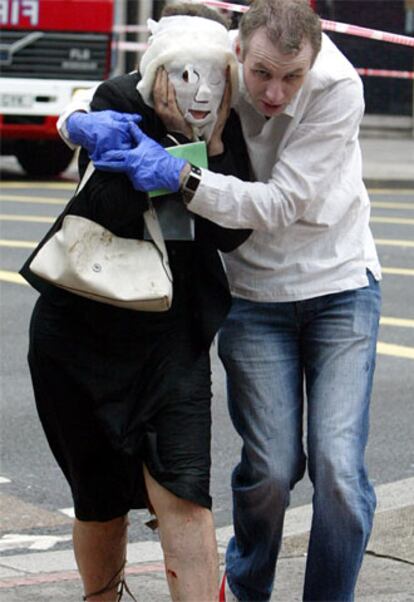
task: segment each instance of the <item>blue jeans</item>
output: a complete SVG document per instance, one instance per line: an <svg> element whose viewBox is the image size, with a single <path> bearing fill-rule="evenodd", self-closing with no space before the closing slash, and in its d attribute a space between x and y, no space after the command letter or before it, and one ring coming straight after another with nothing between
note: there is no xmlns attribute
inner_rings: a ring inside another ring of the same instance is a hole
<svg viewBox="0 0 414 602"><path fill-rule="evenodd" d="M374 369L381 298L379 285L368 272L370 286L298 302L272 303L233 299L233 306L220 335L219 352L227 373L230 415L243 443L241 458L232 475L234 534L227 549L226 568L230 587L239 600L245 602L268 601L271 595L282 534L284 516L294 485L304 476L306 461L303 440L304 398L307 402L307 454L309 475L314 488L313 515L307 560L303 600L352 602L357 578L371 530L376 501L374 491L368 479L364 459L368 434L369 408Z"/></svg>

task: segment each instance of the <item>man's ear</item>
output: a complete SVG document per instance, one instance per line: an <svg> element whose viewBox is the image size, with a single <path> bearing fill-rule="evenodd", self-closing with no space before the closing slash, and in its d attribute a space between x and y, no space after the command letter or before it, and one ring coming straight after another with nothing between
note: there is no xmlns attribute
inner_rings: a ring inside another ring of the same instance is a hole
<svg viewBox="0 0 414 602"><path fill-rule="evenodd" d="M234 51L236 55L237 59L240 63L243 63L242 53L240 37L238 35L237 38L235 40L234 47Z"/></svg>

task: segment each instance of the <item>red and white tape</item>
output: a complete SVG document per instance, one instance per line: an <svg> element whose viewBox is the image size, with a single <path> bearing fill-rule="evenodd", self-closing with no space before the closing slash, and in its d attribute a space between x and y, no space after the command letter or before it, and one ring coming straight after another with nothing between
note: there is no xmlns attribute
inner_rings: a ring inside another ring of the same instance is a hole
<svg viewBox="0 0 414 602"><path fill-rule="evenodd" d="M393 70L388 70L365 68L356 68L356 71L362 76L386 77L404 79L410 79L414 80L414 72ZM140 43L128 41L115 41L113 44L114 47L125 52L144 52L148 46L146 43Z"/></svg>
<svg viewBox="0 0 414 602"><path fill-rule="evenodd" d="M414 37L407 36L363 27L344 23L321 19L321 22L323 30L346 34L384 42L414 47ZM363 68L356 68L357 72L363 76L385 77L405 79L410 79L414 80L414 72L406 71ZM235 4L218 0L201 0L206 5L234 12L242 13L247 11L249 7L244 5ZM142 52L147 48L147 44L125 41L119 41L114 44L118 49L128 52ZM118 32L144 32L148 30L145 26L135 25L128 25L124 26L117 26L113 29ZM200 0L192 0L195 2L200 2Z"/></svg>
<svg viewBox="0 0 414 602"><path fill-rule="evenodd" d="M117 33L137 33L144 32L142 33L148 32L148 27L145 25L114 25L113 27L113 31Z"/></svg>
<svg viewBox="0 0 414 602"><path fill-rule="evenodd" d="M407 36L348 24L321 19L321 22L323 30L346 34L375 40L414 47L414 37ZM410 79L414 80L414 72L406 71L363 68L356 68L357 72L363 76L385 77L406 79ZM218 8L221 8L229 11L242 13L247 11L249 7L244 5L234 4L217 0L203 0L204 4Z"/></svg>
<svg viewBox="0 0 414 602"><path fill-rule="evenodd" d="M411 37L399 34L366 28L364 27L337 22L322 19L321 21L323 30L332 31L339 33L347 34L374 40L387 42L395 44L404 45L414 47L414 37Z"/></svg>
<svg viewBox="0 0 414 602"><path fill-rule="evenodd" d="M371 39L414 47L414 37L411 37L393 33L381 31L344 23L321 19L322 27L325 30L367 38ZM247 11L249 6L234 4L217 0L202 0L204 4L229 11L242 13Z"/></svg>
<svg viewBox="0 0 414 602"><path fill-rule="evenodd" d="M356 68L356 70L360 75L364 76L385 77L405 79L409 79L414 80L414 72L407 71L389 70L376 69L366 68Z"/></svg>
<svg viewBox="0 0 414 602"><path fill-rule="evenodd" d="M148 44L144 43L128 41L113 41L112 46L116 49L121 50L125 52L144 52L148 48Z"/></svg>

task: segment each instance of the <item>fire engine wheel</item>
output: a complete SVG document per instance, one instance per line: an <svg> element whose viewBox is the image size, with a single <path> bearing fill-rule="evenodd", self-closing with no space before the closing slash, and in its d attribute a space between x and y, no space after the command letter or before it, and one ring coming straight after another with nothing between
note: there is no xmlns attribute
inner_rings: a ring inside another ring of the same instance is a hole
<svg viewBox="0 0 414 602"><path fill-rule="evenodd" d="M53 141L26 141L21 143L16 151L16 156L18 161L27 174L33 177L44 177L57 175L64 171L69 165L73 157L74 151L68 147L61 140Z"/></svg>

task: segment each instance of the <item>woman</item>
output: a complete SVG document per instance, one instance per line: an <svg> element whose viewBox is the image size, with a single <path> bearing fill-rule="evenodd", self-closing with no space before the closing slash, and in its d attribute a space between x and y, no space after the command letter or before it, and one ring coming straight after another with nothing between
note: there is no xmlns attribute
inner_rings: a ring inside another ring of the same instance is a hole
<svg viewBox="0 0 414 602"><path fill-rule="evenodd" d="M167 578L172 600L217 600L218 563L209 491L211 404L209 345L229 310L231 299L218 250L230 251L246 239L250 231L226 230L200 218L194 218L195 240L178 240L164 231L174 282L172 309L164 313L143 313L117 308L78 297L42 282L29 271L30 257L21 270L22 275L42 293L31 315L29 361L38 412L52 451L71 488L76 516L73 533L74 550L85 591L84 600L119 601L125 584L123 573L126 556L128 510L146 507L156 515L164 554ZM141 76L136 72L103 83L95 93L91 107L93 111L111 110L142 115L141 128L152 138L170 145L172 140L149 103L148 89L153 83L157 68L163 65L174 84L178 103L182 85L184 105L188 100L190 83L196 100L187 107L190 128L209 142L209 149L215 152L220 128L216 120L231 59L219 14L204 7L180 5L169 8L170 15L162 19L142 62L142 96L136 89ZM135 191L127 176L96 171L71 207L70 212L90 218L122 237L143 238L143 213L148 207L148 195ZM236 115L231 113L222 135L225 152L208 160L210 169L244 178L248 172L247 158ZM169 210L184 211L178 195L168 195L157 202ZM78 162L81 176L90 160L84 149ZM188 56L183 56L186 38L193 49L197 34L201 42ZM208 111L196 110L201 88L204 102L211 103ZM181 32L177 46L177 26Z"/></svg>

